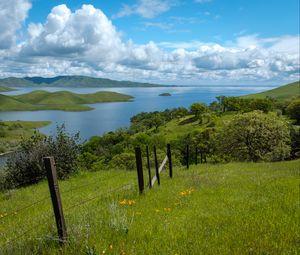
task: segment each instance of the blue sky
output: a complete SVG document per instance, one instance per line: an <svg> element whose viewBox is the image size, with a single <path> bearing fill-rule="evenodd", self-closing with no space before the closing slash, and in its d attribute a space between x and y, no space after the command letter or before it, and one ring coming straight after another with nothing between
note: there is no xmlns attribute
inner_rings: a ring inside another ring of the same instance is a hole
<svg viewBox="0 0 300 255"><path fill-rule="evenodd" d="M111 1L29 0L14 0L8 1L0 0L0 7L3 11L0 14L0 77L15 76L52 76L66 74L86 75L116 79L125 79L139 81L148 81L169 84L278 84L299 79L299 0L229 0L137 0Z"/></svg>

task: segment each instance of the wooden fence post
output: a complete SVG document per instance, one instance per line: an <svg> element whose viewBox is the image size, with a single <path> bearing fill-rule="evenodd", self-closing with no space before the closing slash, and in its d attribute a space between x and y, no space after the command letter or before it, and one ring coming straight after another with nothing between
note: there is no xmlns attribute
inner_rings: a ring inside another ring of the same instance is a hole
<svg viewBox="0 0 300 255"><path fill-rule="evenodd" d="M160 182L159 169L157 157L156 147L155 145L153 149L154 149L155 166L156 170L156 174L158 185L160 185Z"/></svg>
<svg viewBox="0 0 300 255"><path fill-rule="evenodd" d="M188 170L189 168L189 145L187 145L186 148L186 164Z"/></svg>
<svg viewBox="0 0 300 255"><path fill-rule="evenodd" d="M173 177L172 164L171 152L171 148L170 144L167 144L167 154L169 165L169 177L171 178Z"/></svg>
<svg viewBox="0 0 300 255"><path fill-rule="evenodd" d="M52 203L55 217L60 244L64 244L67 238L67 232L65 222L60 194L59 189L57 178L57 174L56 169L55 162L53 157L45 157L43 158L45 169L46 169L49 188L51 196Z"/></svg>
<svg viewBox="0 0 300 255"><path fill-rule="evenodd" d="M197 166L198 162L198 148L196 145L195 152L195 163Z"/></svg>
<svg viewBox="0 0 300 255"><path fill-rule="evenodd" d="M200 161L202 165L203 162L203 153L201 149L200 154Z"/></svg>
<svg viewBox="0 0 300 255"><path fill-rule="evenodd" d="M141 151L140 147L136 147L135 150L136 159L137 173L139 189L140 194L143 193L144 187L143 169L142 162L142 158Z"/></svg>
<svg viewBox="0 0 300 255"><path fill-rule="evenodd" d="M149 188L150 188L152 187L151 172L150 158L149 155L149 148L150 147L146 146L147 163L148 170L149 182Z"/></svg>

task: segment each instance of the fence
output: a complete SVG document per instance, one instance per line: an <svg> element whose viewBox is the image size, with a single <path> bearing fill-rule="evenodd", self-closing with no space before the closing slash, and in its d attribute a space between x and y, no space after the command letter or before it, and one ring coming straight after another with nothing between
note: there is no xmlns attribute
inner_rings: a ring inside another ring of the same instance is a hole
<svg viewBox="0 0 300 255"><path fill-rule="evenodd" d="M61 199L61 195L58 183L55 162L53 157L45 157L44 160L50 194L56 226L57 230L58 238L56 239L60 244L64 244L68 239L67 228L64 215L63 204ZM166 150L165 156L161 164L158 164L157 151L155 145L153 148L153 153L155 169L155 174L153 177L151 173L150 154L149 147L147 146L145 151L147 160L148 182L147 187L150 190L156 182L156 180L159 186L161 183L160 174L166 167L168 162L169 178L173 178L173 171L172 158L171 145L168 143ZM136 147L135 151L138 185L139 193L141 194L145 191L145 186L143 166L142 151L140 147ZM103 196L132 186L132 184L126 184L112 189L107 192L101 193L72 205L64 210L67 211L92 201ZM49 200L49 196L46 196L28 205L19 208L0 217L0 221L4 218L9 217ZM14 241L23 236L41 224L44 224L52 218L53 214L49 214L43 215L44 219L31 227L13 239L9 240L8 243ZM91 183L86 183L70 189L64 192L64 195L94 184L118 177L122 174L117 174L115 175L111 175L110 178L97 180ZM198 158L200 155L200 163L206 162L206 156L196 146L195 151L195 164L198 164ZM190 161L190 148L188 144L186 147L186 165L189 169ZM35 179L30 181L38 182L41 179ZM19 184L24 186L25 183Z"/></svg>

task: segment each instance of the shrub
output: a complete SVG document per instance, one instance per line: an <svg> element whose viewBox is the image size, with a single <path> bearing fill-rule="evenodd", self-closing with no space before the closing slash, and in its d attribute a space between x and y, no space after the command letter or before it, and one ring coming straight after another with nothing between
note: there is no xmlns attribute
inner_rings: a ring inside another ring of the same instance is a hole
<svg viewBox="0 0 300 255"><path fill-rule="evenodd" d="M293 101L287 106L287 107L286 111L290 118L296 120L297 123L300 124L300 99L298 99Z"/></svg>
<svg viewBox="0 0 300 255"><path fill-rule="evenodd" d="M17 153L12 154L7 162L7 173L6 182L9 183L10 187L19 186L25 186L30 184L37 183L40 179L45 178L46 175L43 162L43 157L48 156L53 156L55 159L58 178L62 179L66 178L77 171L77 160L81 147L79 143L79 134L75 134L74 136L66 134L64 124L63 126L58 127L56 136L45 137L36 131L32 137L28 139L22 139L19 150Z"/></svg>
<svg viewBox="0 0 300 255"><path fill-rule="evenodd" d="M274 114L265 114L259 111L256 111L237 115L221 132L219 136L219 143L217 149L219 153L240 161L273 161L282 160L288 158L290 154L290 136L287 124L284 122Z"/></svg>
<svg viewBox="0 0 300 255"><path fill-rule="evenodd" d="M111 167L115 169L133 170L135 169L136 165L135 159L135 155L136 154L132 153L125 152L118 155L115 155L110 162Z"/></svg>

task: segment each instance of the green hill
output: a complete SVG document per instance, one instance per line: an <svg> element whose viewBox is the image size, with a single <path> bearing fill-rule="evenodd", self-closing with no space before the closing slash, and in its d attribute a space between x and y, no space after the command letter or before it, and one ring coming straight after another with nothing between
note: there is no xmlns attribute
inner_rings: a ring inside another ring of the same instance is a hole
<svg viewBox="0 0 300 255"><path fill-rule="evenodd" d="M133 99L131 96L119 93L113 92L108 92L102 91L91 94L76 94L68 91L50 92L37 90L29 93L15 96L6 96L0 94L1 98L0 103L0 111L15 111L38 110L53 110L76 111L92 110L93 108L82 104L90 104L108 102L120 102L129 101Z"/></svg>
<svg viewBox="0 0 300 255"><path fill-rule="evenodd" d="M59 185L68 235L68 241L65 246L58 246L57 233L47 181L25 188L17 189L12 192L0 193L0 237L1 254L129 254L133 255L148 254L179 254L183 255L214 254L296 254L299 250L299 161L272 163L242 163L192 165L190 169L174 168L172 180L164 170L161 176L161 185L146 191L144 195L138 195L136 171L111 171L83 172L65 181L59 181ZM147 174L145 170L144 177L147 185ZM32 207L27 206L35 202Z"/></svg>
<svg viewBox="0 0 300 255"><path fill-rule="evenodd" d="M292 83L270 90L259 93L246 95L247 96L243 96L243 98L264 98L269 97L279 99L283 99L283 100L287 99L291 99L292 97L299 96L300 94L300 81L298 81L293 83Z"/></svg>
<svg viewBox="0 0 300 255"><path fill-rule="evenodd" d="M7 92L15 90L13 89L8 87L2 86L0 86L0 92Z"/></svg>
<svg viewBox="0 0 300 255"><path fill-rule="evenodd" d="M136 82L126 81L120 81L108 79L101 78L97 78L85 76L59 76L50 78L38 77L28 77L20 78L12 77L0 79L0 86L15 87L46 87L44 86L51 87L100 87L98 88L105 87L166 87L162 85L147 83Z"/></svg>

